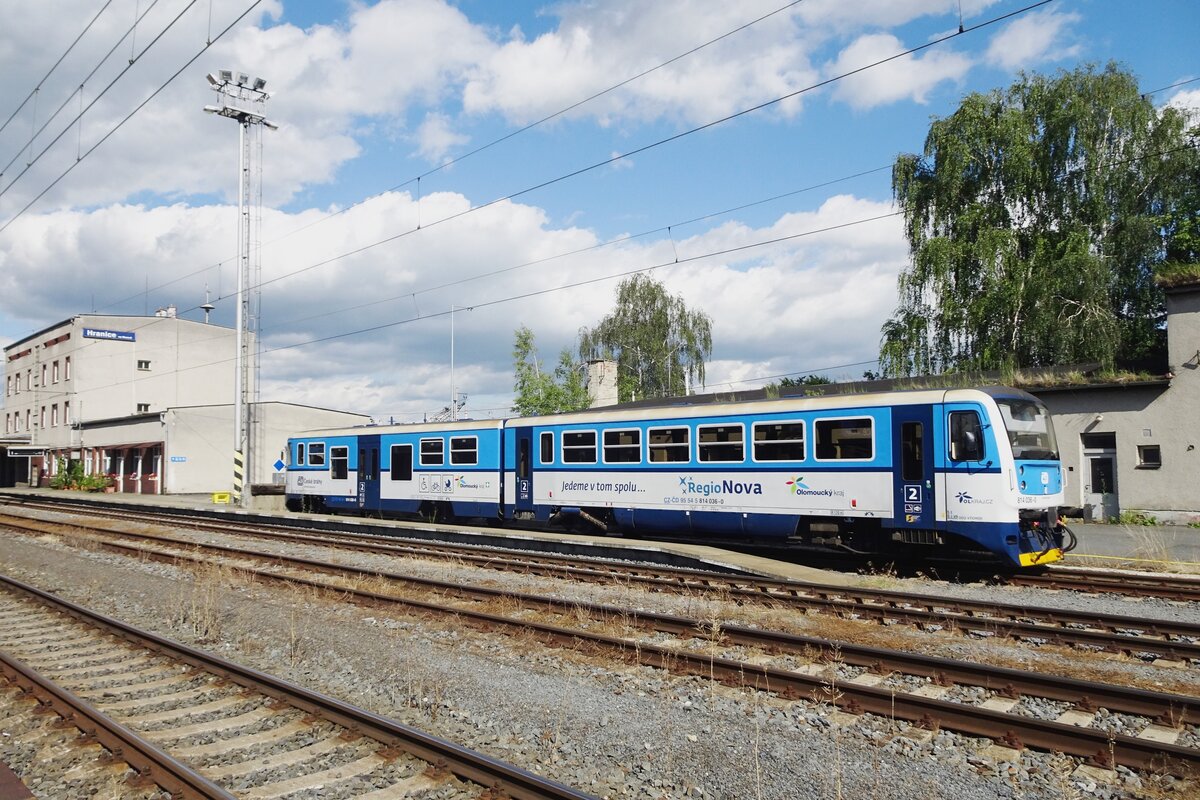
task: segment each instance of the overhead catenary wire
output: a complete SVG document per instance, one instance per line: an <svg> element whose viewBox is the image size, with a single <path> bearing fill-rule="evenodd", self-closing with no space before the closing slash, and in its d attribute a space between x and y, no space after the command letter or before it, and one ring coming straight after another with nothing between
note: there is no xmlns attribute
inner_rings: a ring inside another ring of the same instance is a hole
<svg viewBox="0 0 1200 800"><path fill-rule="evenodd" d="M32 199L16 214L0 227L0 234L4 231L16 220L52 189L84 160L102 145L144 107L156 97L215 43L221 38L264 0L253 0L253 2L210 43L206 43L202 48L103 136L77 160ZM186 8L191 8L198 0L192 0ZM165 29L159 36L165 34ZM62 133L55 140L62 137Z"/></svg>
<svg viewBox="0 0 1200 800"><path fill-rule="evenodd" d="M604 89L594 93L540 119L473 149L461 155L443 162L436 167L375 194L369 195L343 208L325 215L264 243L264 247L277 243L323 222L346 213L370 201L415 182L417 199L417 230L422 227L420 216L421 180L426 178L567 113L667 66L800 4L803 0L793 0L788 3L654 66L644 70ZM179 281L236 260L234 256L214 264L205 265L179 278L154 287L156 291ZM117 305L134 298L130 297L108 303L104 307ZM211 0L209 12L211 17Z"/></svg>
<svg viewBox="0 0 1200 800"><path fill-rule="evenodd" d="M704 253L609 274L533 291L471 303L474 310L609 281L640 273L648 273L664 268L747 251L879 221L899 216L903 212L896 211L854 220ZM352 337L451 315L451 310L433 312L387 323L263 349L262 355L291 350L331 341ZM176 372L185 372L233 362L233 357L217 359L181 368ZM111 386L130 385L145 380L152 380L155 376L148 375L115 382ZM156 317L146 320L146 325L153 324L167 318Z"/></svg>
<svg viewBox="0 0 1200 800"><path fill-rule="evenodd" d="M479 205L445 216L424 224L420 230L426 230L571 179L611 164L654 149L747 115L776 105L790 99L940 44L962 35L983 29L1050 3L1055 0L1040 0L1032 4L968 27L963 33L953 32L845 72L686 130L543 181ZM345 259L417 233L418 229L411 228L368 244L363 245L264 281L261 286L273 284Z"/></svg>
<svg viewBox="0 0 1200 800"><path fill-rule="evenodd" d="M196 0L193 1L137 56L129 59L128 63L109 84L104 87L93 101L86 108L82 107L76 117L67 123L59 134L35 157L28 162L25 168L12 179L7 186L0 189L0 197L27 172L74 125L80 123L85 113L113 87L146 52L156 44L159 38L169 30ZM153 0L143 12L83 79L76 91L72 92L46 120L41 127L32 132L30 138L18 148L17 152L0 171L2 176L19 156L20 152L27 147L31 148L36 139L62 111L77 92L82 99L83 87L108 60L141 20L156 6L159 0Z"/></svg>
<svg viewBox="0 0 1200 800"><path fill-rule="evenodd" d="M3 132L29 101L35 97L45 83L104 12L111 4L113 0L107 0L55 62L29 93L0 126L0 132ZM0 174L4 174L1 169Z"/></svg>

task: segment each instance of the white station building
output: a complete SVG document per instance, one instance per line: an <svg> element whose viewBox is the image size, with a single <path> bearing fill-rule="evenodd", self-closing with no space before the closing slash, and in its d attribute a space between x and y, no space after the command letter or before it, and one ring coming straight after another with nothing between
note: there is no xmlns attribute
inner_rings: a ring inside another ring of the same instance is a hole
<svg viewBox="0 0 1200 800"><path fill-rule="evenodd" d="M76 315L4 347L3 435L0 446L0 485L47 486L62 464L81 462L85 474L108 476L116 491L153 494L229 491L233 478L235 329L179 318L172 306L147 316ZM369 424L367 416L286 403L252 404L252 460L248 465L247 484L275 483L275 466L290 434L309 429Z"/></svg>

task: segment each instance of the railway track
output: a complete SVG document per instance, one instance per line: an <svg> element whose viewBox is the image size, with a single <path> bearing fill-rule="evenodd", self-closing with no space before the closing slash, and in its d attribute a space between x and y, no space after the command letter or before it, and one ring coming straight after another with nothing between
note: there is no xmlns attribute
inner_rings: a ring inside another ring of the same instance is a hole
<svg viewBox="0 0 1200 800"><path fill-rule="evenodd" d="M1200 577L1131 571L1077 567L1052 566L1039 573L1006 575L1002 580L1009 585L1035 587L1044 589L1113 594L1136 597L1152 597L1184 602L1200 602Z"/></svg>
<svg viewBox="0 0 1200 800"><path fill-rule="evenodd" d="M1200 698L1107 685L731 625L713 626L702 620L433 581L345 565L149 535L121 533L137 543L106 541L103 546L140 558L150 557L181 564L209 565L214 559L254 577L329 591L338 598L370 606L399 607L424 614L441 614L478 628L517 630L553 645L604 651L622 659L749 688L766 689L786 697L828 703L851 713L870 713L993 739L1013 747L1027 746L1070 753L1108 766L1121 765L1144 770L1165 770L1180 775L1200 774L1200 748L1175 744L1177 740L1200 743L1194 723L1200 718ZM1137 736L1119 735L1090 725L1102 712L1139 716L1143 723ZM1040 719L1022 711L1022 702L1034 696L1063 704L1055 719ZM593 621L591 627L610 628L617 619L632 633L619 636L591 631L581 615ZM501 602L518 608L508 615L479 609L481 604ZM766 655L767 664L753 653L738 658L715 654L718 643L722 652L747 649ZM532 611L556 618L556 625L531 617ZM32 530L50 531L46 523L25 523ZM410 592L402 596L392 592L401 584ZM370 579L380 588L361 588Z"/></svg>
<svg viewBox="0 0 1200 800"><path fill-rule="evenodd" d="M566 557L514 552L497 548L438 546L356 534L326 535L196 520L187 526L223 534L254 537L271 541L340 547L373 554L450 560L487 568L595 583L625 583L649 590L689 595L714 595L745 603L762 604L835 614L848 619L866 619L888 624L900 622L928 629L951 629L978 636L1011 638L1037 644L1045 643L1180 662L1200 660L1200 624L1162 621L1129 616L1076 612L1056 608L1009 604L923 594L825 585L816 583ZM178 525L178 516L119 513L113 518ZM123 537L153 541L158 535L120 531ZM255 551L226 548L231 555L259 556ZM99 531L112 535L118 533L101 527Z"/></svg>
<svg viewBox="0 0 1200 800"><path fill-rule="evenodd" d="M6 680L21 687L108 752L110 758L127 762L142 782L156 785L180 798L280 798L321 789L323 798L400 798L419 790L440 789L461 797L566 798L581 800L588 795L353 706L103 616L8 577L0 576L0 667Z"/></svg>

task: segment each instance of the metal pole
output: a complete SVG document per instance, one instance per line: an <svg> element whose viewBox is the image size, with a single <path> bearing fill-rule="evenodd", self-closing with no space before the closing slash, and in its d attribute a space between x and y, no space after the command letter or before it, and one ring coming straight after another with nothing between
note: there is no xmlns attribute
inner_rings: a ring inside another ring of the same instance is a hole
<svg viewBox="0 0 1200 800"><path fill-rule="evenodd" d="M235 463L233 493L235 502L243 507L247 505L243 489L245 448L245 391L244 370L245 366L246 280L246 271L248 267L248 233L245 228L248 222L246 202L246 151L249 122L242 122L239 127L239 213L237 237L239 258L237 280L235 378L234 452Z"/></svg>
<svg viewBox="0 0 1200 800"><path fill-rule="evenodd" d="M450 360L450 378L451 386L450 417L451 421L457 421L457 416L456 389L454 371L455 364L454 360L455 340L455 314L456 306L452 305L451 312L451 337Z"/></svg>

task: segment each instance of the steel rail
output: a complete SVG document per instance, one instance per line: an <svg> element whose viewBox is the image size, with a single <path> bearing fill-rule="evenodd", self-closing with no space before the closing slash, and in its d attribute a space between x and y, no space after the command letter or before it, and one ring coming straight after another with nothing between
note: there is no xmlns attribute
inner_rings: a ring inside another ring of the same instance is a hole
<svg viewBox="0 0 1200 800"><path fill-rule="evenodd" d="M1052 638L1055 643L1069 642L1107 649L1105 634L1097 637L1093 631L1142 631L1145 636L1186 638L1200 641L1200 624L1115 615L1080 612L1050 607L1008 604L928 594L836 586L797 580L774 579L665 567L630 567L609 562L543 555L514 557L510 550L450 545L433 551L424 543L395 544L393 537L337 533L338 545L367 552L395 555L397 550L465 560L488 568L501 569L514 565L531 574L594 581L615 578L671 592L718 590L750 602L778 602L802 608L888 620L897 619L919 625L941 625L950 617L962 629L990 633L1001 620L1036 620L1054 626L1083 626L1088 630L1077 632L1063 627L1064 634ZM305 541L326 547L331 542L325 537L287 531L268 531L189 519L189 526L230 534L232 530L266 538ZM1178 642L1173 650L1151 643L1149 651L1171 659L1196 657L1200 649L1187 642ZM1044 638L1045 628L1030 632L1030 638ZM1024 629L1012 628L1010 634L1019 635ZM496 553L499 557L481 554L480 550ZM173 514L163 514L166 519L179 519ZM361 541L366 537L387 541ZM143 522L146 515L135 515Z"/></svg>
<svg viewBox="0 0 1200 800"><path fill-rule="evenodd" d="M57 713L60 717L108 750L115 759L126 762L143 778L152 782L173 796L206 800L235 800L235 796L124 726L102 713L90 704L49 680L0 648L0 671L12 682L27 689Z"/></svg>
<svg viewBox="0 0 1200 800"><path fill-rule="evenodd" d="M404 751L426 762L445 769L463 779L517 800L595 800L594 796L536 775L506 762L477 752L366 710L251 668L246 667L89 610L72 602L7 576L0 575L0 584L35 598L83 622L106 630L122 638L159 652L333 722L355 732Z"/></svg>
<svg viewBox="0 0 1200 800"><path fill-rule="evenodd" d="M1200 579L1166 575L1114 574L1108 571L1072 567L1068 569L1049 568L1044 573L1016 574L1000 579L1006 584L1020 586L1098 593L1115 593L1190 602L1200 601Z"/></svg>
<svg viewBox="0 0 1200 800"><path fill-rule="evenodd" d="M822 597L802 598L806 607L816 607L845 615L870 617L881 621L897 618L927 626L954 627L989 636L1003 636L1046 643L1081 645L1111 652L1148 653L1171 660L1200 659L1200 643L1178 641L991 618L951 613L944 610L908 608L855 603ZM547 602L546 598L536 595L477 587L390 572L208 543L200 543L154 534L114 530L70 522L69 527L96 533L170 545L186 549L200 548L233 557L264 560L327 572L334 571L369 577L383 577L433 591L487 599L503 598L532 603ZM45 534L44 525L57 526L65 523L32 521L19 518L5 518L3 524ZM1108 617L1115 629L1144 630L1148 625L1134 618ZM129 547L140 554L148 551ZM117 543L105 543L119 548Z"/></svg>
<svg viewBox="0 0 1200 800"><path fill-rule="evenodd" d="M778 692L790 698L827 701L854 713L866 712L903 718L926 727L943 727L972 735L986 736L1015 747L1027 745L1085 757L1107 766L1118 764L1142 769L1163 768L1182 775L1200 774L1200 750L1152 742L1133 737L978 708L972 706L794 672L553 625L321 582L301 577L243 568L248 575L339 593L373 606L402 606L419 611L451 616L486 629L517 627L546 641L574 648L584 645L604 647L636 662L675 671L721 679L725 683ZM1088 707L1090 698L1105 695L1115 704L1124 702L1176 725L1196 712L1200 699L1055 678L1045 688L1045 697L1064 692L1063 699L1073 698L1081 707ZM534 597L544 605L555 604L560 612L571 613L577 609L606 613L611 618L646 619L668 631L704 635L705 623L696 620ZM831 651L844 647L859 660L880 654L873 649L784 634L722 626L719 632L755 645L822 646ZM1009 693L1036 685L1038 675L1003 669L995 675L990 688ZM942 668L942 676L982 674L983 666L921 656L916 661ZM159 553L116 543L105 543L122 550L179 561L206 563L199 555ZM291 557L250 553L261 560L306 565L310 561ZM317 566L387 578L387 573L311 562ZM482 596L515 596L495 590L476 589Z"/></svg>

